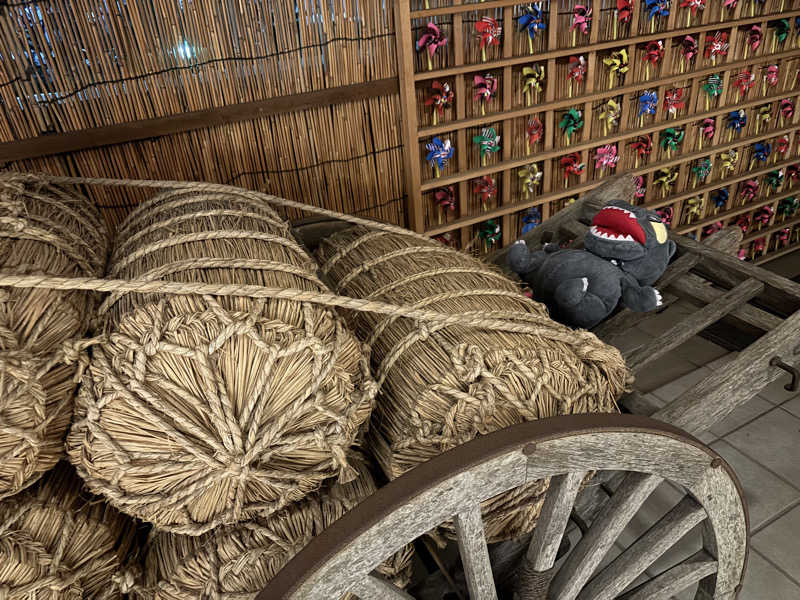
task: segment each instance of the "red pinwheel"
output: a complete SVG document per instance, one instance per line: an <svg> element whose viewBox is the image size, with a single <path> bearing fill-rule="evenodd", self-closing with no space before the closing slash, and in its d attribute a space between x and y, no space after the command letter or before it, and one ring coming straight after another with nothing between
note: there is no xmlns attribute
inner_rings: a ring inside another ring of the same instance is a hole
<svg viewBox="0 0 800 600"><path fill-rule="evenodd" d="M527 132L526 144L527 148L527 153L530 153L530 148L542 139L543 135L543 125L540 119L536 117L533 117L528 121L526 133Z"/></svg>
<svg viewBox="0 0 800 600"><path fill-rule="evenodd" d="M790 182L792 186L800 179L800 166L796 165L790 165L786 170L786 179Z"/></svg>
<svg viewBox="0 0 800 600"><path fill-rule="evenodd" d="M740 96L745 96L749 90L755 85L755 75L748 70L744 70L735 77L734 84L739 91Z"/></svg>
<svg viewBox="0 0 800 600"><path fill-rule="evenodd" d="M646 158L652 151L652 138L650 134L646 135L638 136L634 142L630 143L630 147L636 152L635 164L635 168L638 168L640 158Z"/></svg>
<svg viewBox="0 0 800 600"><path fill-rule="evenodd" d="M789 151L790 145L789 137L786 134L776 140L775 145L775 152L779 154L784 155Z"/></svg>
<svg viewBox="0 0 800 600"><path fill-rule="evenodd" d="M684 94L684 88L676 88L666 91L664 101L664 111L676 118L678 111L685 107L685 101L681 100Z"/></svg>
<svg viewBox="0 0 800 600"><path fill-rule="evenodd" d="M432 63L431 59L438 48L446 45L448 40L443 35L439 28L434 23L430 22L426 25L425 31L422 36L418 39L416 46L417 51L427 49L427 62L428 70L432 70Z"/></svg>
<svg viewBox="0 0 800 600"><path fill-rule="evenodd" d="M702 233L704 237L711 235L716 232L722 229L724 225L722 221L718 221L703 228Z"/></svg>
<svg viewBox="0 0 800 600"><path fill-rule="evenodd" d="M620 23L626 23L630 22L632 15L632 4L631 0L617 0L616 4L617 6L617 18Z"/></svg>
<svg viewBox="0 0 800 600"><path fill-rule="evenodd" d="M779 110L781 114L781 119L792 119L794 112L794 102L790 99L787 98L780 101Z"/></svg>
<svg viewBox="0 0 800 600"><path fill-rule="evenodd" d="M751 226L751 216L748 214L743 214L738 217L736 223L740 228L744 234L747 234Z"/></svg>
<svg viewBox="0 0 800 600"><path fill-rule="evenodd" d="M645 49L645 53L643 60L655 65L664 57L664 46L662 41L649 41Z"/></svg>
<svg viewBox="0 0 800 600"><path fill-rule="evenodd" d="M683 57L685 62L691 62L694 57L698 51L698 47L697 42L695 38L687 34L681 41L681 53Z"/></svg>
<svg viewBox="0 0 800 600"><path fill-rule="evenodd" d="M750 29L747 34L747 43L745 47L745 58L747 58L746 52L748 47L755 53L755 52L760 45L763 37L763 33L761 27L757 25L753 25Z"/></svg>
<svg viewBox="0 0 800 600"><path fill-rule="evenodd" d="M695 16L699 10L703 10L705 6L705 0L683 0L680 5L683 8L689 8L691 15Z"/></svg>
<svg viewBox="0 0 800 600"><path fill-rule="evenodd" d="M664 224L668 226L672 226L673 215L674 213L673 208L668 206L660 209L657 209L656 212L659 216Z"/></svg>
<svg viewBox="0 0 800 600"><path fill-rule="evenodd" d="M740 196L745 202L749 202L755 199L758 194L759 188L759 184L758 180L748 180L743 183L740 192Z"/></svg>
<svg viewBox="0 0 800 600"><path fill-rule="evenodd" d="M585 57L581 55L582 56L570 56L568 66L568 72L567 79L579 82L583 81L586 74L586 62Z"/></svg>
<svg viewBox="0 0 800 600"><path fill-rule="evenodd" d="M485 211L489 200L495 196L497 189L495 180L490 176L486 175L475 181L473 187L473 192L480 197L483 210Z"/></svg>
<svg viewBox="0 0 800 600"><path fill-rule="evenodd" d="M449 108L452 104L454 97L454 93L448 84L437 81L432 82L430 95L425 101L425 106L434 106L433 115L433 125L437 125L437 117L443 117L445 108Z"/></svg>
<svg viewBox="0 0 800 600"><path fill-rule="evenodd" d="M712 65L715 64L715 60L716 56L723 56L727 55L729 46L728 41L728 34L725 32L716 32L713 38L706 38L705 54L705 58L712 58Z"/></svg>
<svg viewBox="0 0 800 600"><path fill-rule="evenodd" d="M580 175L585 170L585 164L580 161L580 154L577 152L573 152L561 158L560 163L565 171L565 185L570 175Z"/></svg>
<svg viewBox="0 0 800 600"><path fill-rule="evenodd" d="M755 240L752 244L751 250L753 257L760 253L764 251L766 244L766 237L762 237Z"/></svg>
<svg viewBox="0 0 800 600"><path fill-rule="evenodd" d="M779 79L779 68L777 64L774 64L767 66L766 70L765 79L767 84L771 87L777 86Z"/></svg>
<svg viewBox="0 0 800 600"><path fill-rule="evenodd" d="M484 75L486 76L475 75L473 79L474 93L474 99L480 103L481 115L485 115L485 104L490 100L496 96L498 85L497 79L489 74Z"/></svg>
<svg viewBox="0 0 800 600"><path fill-rule="evenodd" d="M435 200L439 207L438 220L439 224L442 225L442 214L448 211L454 211L455 207L455 194L453 186L446 186L448 187L439 188L434 194Z"/></svg>
<svg viewBox="0 0 800 600"><path fill-rule="evenodd" d="M767 205L760 208L755 214L754 219L758 225L759 230L763 227L768 225L772 217L774 212L772 206Z"/></svg>
<svg viewBox="0 0 800 600"><path fill-rule="evenodd" d="M486 62L486 47L492 45L499 46L500 42L500 36L502 32L502 28L496 20L488 16L484 16L480 21L475 24L475 28L479 35L480 39L480 45L482 61Z"/></svg>

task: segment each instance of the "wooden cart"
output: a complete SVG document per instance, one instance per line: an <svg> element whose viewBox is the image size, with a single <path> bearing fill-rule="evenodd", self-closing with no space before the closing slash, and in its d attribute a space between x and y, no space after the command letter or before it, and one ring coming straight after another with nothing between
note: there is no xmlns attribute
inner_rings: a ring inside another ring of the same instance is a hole
<svg viewBox="0 0 800 600"><path fill-rule="evenodd" d="M748 534L747 510L736 477L724 460L692 436L703 433L779 377L792 376L787 389L798 389L797 365L800 360L800 285L688 238L673 236L679 253L656 286L664 293L664 312L679 298L688 299L698 307L693 314L676 316L674 326L650 343L623 353L634 373L653 367L662 356L695 335L701 335L740 353L728 366L688 389L666 407L655 407L637 390L622 400L624 414L564 416L528 423L482 437L444 454L393 481L313 541L265 588L259 599L330 600L351 592L363 600L426 600L515 598L521 600L668 599L696 586L695 598L733 599L739 594L747 556ZM544 476L552 480L533 536L489 546L484 539L479 502ZM441 567L406 593L371 573L375 566L398 549L453 518L460 561L433 556ZM592 215L609 199L619 196L612 186L602 186L535 229L525 240L534 248L544 238L579 247ZM675 503L658 522L621 548L621 532L636 518L650 494L665 481L680 492ZM622 310L596 328L597 335L613 344L633 326L656 316ZM666 551L691 534L698 536L698 552L664 566ZM297 233L309 246L341 225L323 221L298 226ZM504 252L492 257L502 267ZM588 472L596 475L586 484Z"/></svg>

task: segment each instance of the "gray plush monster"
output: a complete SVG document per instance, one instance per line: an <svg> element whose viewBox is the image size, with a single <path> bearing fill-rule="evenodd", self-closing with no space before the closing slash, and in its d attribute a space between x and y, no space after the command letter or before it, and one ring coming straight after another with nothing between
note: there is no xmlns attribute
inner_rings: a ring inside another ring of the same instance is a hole
<svg viewBox="0 0 800 600"><path fill-rule="evenodd" d="M635 311L650 311L661 305L661 294L652 286L663 273L676 249L675 243L668 239L667 228L655 212L619 201L610 203L596 214L584 240L584 250L560 249L556 244L547 244L542 251L531 252L522 239L515 243L509 251L508 265L530 285L534 298L546 304L553 318L576 327L591 328L611 314L619 303Z"/></svg>

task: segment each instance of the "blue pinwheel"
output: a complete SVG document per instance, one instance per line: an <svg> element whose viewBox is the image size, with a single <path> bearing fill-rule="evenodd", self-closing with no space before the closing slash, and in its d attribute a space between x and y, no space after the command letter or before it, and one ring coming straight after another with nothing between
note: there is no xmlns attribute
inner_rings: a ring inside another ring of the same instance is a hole
<svg viewBox="0 0 800 600"><path fill-rule="evenodd" d="M535 38L537 31L542 31L546 29L547 25L544 19L541 2L538 2L533 4L529 4L523 8L522 13L518 19L518 25L521 32L527 30L529 38L529 48L531 55L534 51L532 41Z"/></svg>
<svg viewBox="0 0 800 600"><path fill-rule="evenodd" d="M649 114L655 114L658 106L658 97L656 91L647 90L639 96L639 107L638 116L642 117Z"/></svg>
<svg viewBox="0 0 800 600"><path fill-rule="evenodd" d="M524 235L533 229L541 223L541 213L539 207L533 207L525 213L522 219L523 227L520 235Z"/></svg>
<svg viewBox="0 0 800 600"><path fill-rule="evenodd" d="M670 15L670 0L645 0L646 6L649 12L649 18L652 19L655 17L666 16Z"/></svg>
<svg viewBox="0 0 800 600"><path fill-rule="evenodd" d="M724 208L727 204L729 197L729 191L725 188L724 188L713 191L710 196L712 201L717 209Z"/></svg>
<svg viewBox="0 0 800 600"><path fill-rule="evenodd" d="M770 143L765 143L759 142L754 145L752 158L756 161L762 162L766 162L770 155L772 150L772 147Z"/></svg>
<svg viewBox="0 0 800 600"><path fill-rule="evenodd" d="M429 153L426 156L426 160L431 165L434 170L436 178L439 176L439 171L445 167L454 154L454 149L449 139L443 141L438 137L434 137L432 141L425 146Z"/></svg>
<svg viewBox="0 0 800 600"><path fill-rule="evenodd" d="M740 109L740 110L730 112L727 118L727 122L726 127L732 131L739 133L746 125L747 121L747 117L745 111Z"/></svg>

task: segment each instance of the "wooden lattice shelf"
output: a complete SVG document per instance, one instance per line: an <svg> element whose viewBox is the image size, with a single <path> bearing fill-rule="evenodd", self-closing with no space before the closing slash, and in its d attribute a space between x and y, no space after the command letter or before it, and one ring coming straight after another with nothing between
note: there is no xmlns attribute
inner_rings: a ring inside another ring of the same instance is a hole
<svg viewBox="0 0 800 600"><path fill-rule="evenodd" d="M760 263L800 246L800 212L793 187L800 190L800 129L795 107L800 98L799 0L740 0L725 6L722 0L709 0L694 15L677 0L661 0L669 15L649 18L654 2L630 1L628 23L618 18L626 0L573 0L530 4L505 0L466 3L461 0L400 0L395 7L410 227L457 246L482 251L514 241L525 225L546 218L598 184L603 177L625 171L641 177L639 202L660 211L676 230L699 239L723 225L738 224L745 233L740 257ZM434 169L425 159L434 138L451 144L455 153L444 167ZM448 40L431 53L416 46L431 24ZM489 127L499 136L499 150L481 158L477 142ZM476 24L484 22L502 28L496 42L481 47ZM568 138L558 125L570 110L580 111L583 125ZM438 110L429 101L434 91L451 90L453 99ZM475 100L482 77L496 92L486 101ZM585 16L587 7L593 11L585 34L573 26L575 15ZM567 176L562 161L572 153L583 171ZM631 145L649 135L652 151L640 157ZM607 145L617 164L605 167L594 159ZM657 95L653 113L638 110L651 91ZM726 52L707 54L704 50L715 41L729 44ZM524 26L529 13L542 25L531 36ZM528 144L529 128L541 126L541 136ZM718 76L718 95L708 93L710 77ZM696 42L695 53L686 58L687 36ZM492 225L500 225L497 241L487 241ZM531 84L532 74L543 72L538 91ZM733 111L744 111L740 129L728 127L739 118ZM482 199L480 192L493 182L494 193ZM625 55L628 69L612 70ZM664 105L667 94L675 101L672 112ZM616 120L606 118L614 104L618 107ZM752 88L737 84L752 74ZM582 81L567 78L583 69ZM538 181L524 190L526 177ZM738 161L727 159L735 151Z"/></svg>

